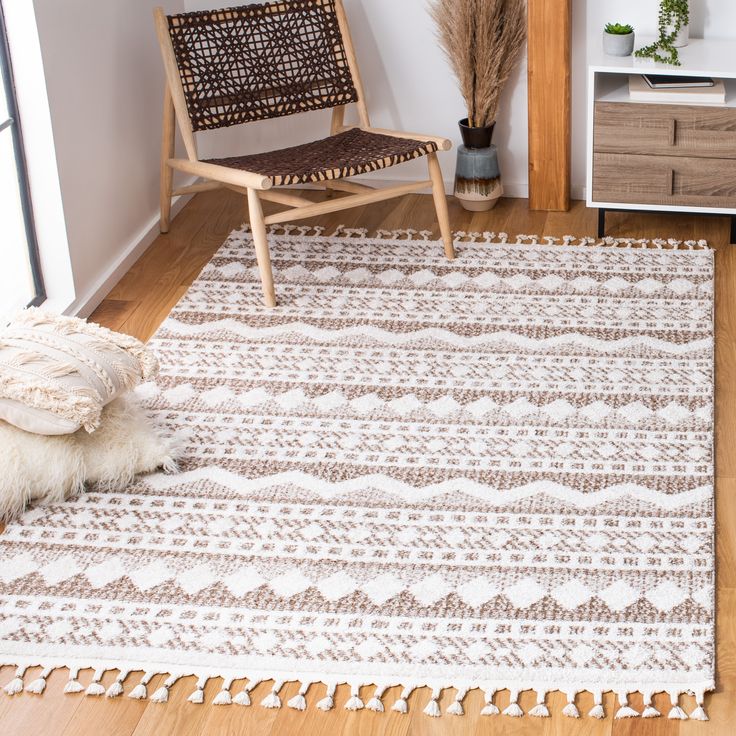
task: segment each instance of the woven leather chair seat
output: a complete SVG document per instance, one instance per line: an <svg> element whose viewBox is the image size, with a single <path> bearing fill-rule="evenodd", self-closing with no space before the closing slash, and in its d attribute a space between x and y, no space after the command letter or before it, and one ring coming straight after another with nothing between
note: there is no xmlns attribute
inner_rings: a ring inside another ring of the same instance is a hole
<svg viewBox="0 0 736 736"><path fill-rule="evenodd" d="M425 142L363 131L356 128L317 141L259 154L208 160L211 164L254 172L269 177L276 186L338 179L389 167L437 151L437 145L433 142Z"/></svg>

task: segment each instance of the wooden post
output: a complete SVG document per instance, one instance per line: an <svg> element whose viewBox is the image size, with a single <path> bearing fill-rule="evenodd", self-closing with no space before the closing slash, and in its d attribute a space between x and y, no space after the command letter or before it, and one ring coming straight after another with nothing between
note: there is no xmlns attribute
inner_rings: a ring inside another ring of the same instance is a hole
<svg viewBox="0 0 736 736"><path fill-rule="evenodd" d="M529 155L529 209L553 211L567 211L570 206L571 144L571 60L572 0L528 0L528 99Z"/></svg>

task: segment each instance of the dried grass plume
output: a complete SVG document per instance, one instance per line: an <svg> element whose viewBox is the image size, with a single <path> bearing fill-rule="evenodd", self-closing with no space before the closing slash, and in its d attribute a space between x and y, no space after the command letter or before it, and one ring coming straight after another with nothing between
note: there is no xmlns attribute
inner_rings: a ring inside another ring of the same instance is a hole
<svg viewBox="0 0 736 736"><path fill-rule="evenodd" d="M475 127L489 125L495 121L500 95L506 81L518 62L526 37L526 0L432 0L430 7L432 16L436 22L439 41L458 80L467 107L469 124Z"/></svg>

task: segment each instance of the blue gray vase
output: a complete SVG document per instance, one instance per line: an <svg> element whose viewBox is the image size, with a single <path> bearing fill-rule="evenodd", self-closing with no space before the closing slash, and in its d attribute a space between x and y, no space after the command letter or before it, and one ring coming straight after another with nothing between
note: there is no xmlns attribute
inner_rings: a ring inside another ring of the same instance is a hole
<svg viewBox="0 0 736 736"><path fill-rule="evenodd" d="M494 125L479 127L469 127L467 118L459 121L463 144L458 147L454 194L464 208L470 211L487 211L494 207L503 193L498 162L496 146L491 143Z"/></svg>

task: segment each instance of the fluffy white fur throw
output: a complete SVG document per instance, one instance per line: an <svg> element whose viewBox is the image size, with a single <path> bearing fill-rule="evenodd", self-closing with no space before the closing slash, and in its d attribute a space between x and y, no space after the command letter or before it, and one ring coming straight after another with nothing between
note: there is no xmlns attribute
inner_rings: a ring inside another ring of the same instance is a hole
<svg viewBox="0 0 736 736"><path fill-rule="evenodd" d="M122 489L132 481L136 474L150 472L162 467L167 472L176 472L174 441L155 426L131 395L113 401L104 408L100 425L92 434L80 430L72 434L53 436L31 434L0 420L0 519L8 520L20 514L32 500L58 502L81 492L88 483L110 490Z"/></svg>

